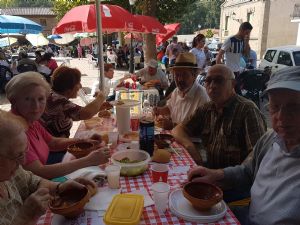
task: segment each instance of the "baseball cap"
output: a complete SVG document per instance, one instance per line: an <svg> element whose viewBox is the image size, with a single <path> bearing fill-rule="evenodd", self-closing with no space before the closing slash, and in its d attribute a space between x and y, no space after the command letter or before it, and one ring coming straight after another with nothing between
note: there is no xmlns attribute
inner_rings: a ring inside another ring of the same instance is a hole
<svg viewBox="0 0 300 225"><path fill-rule="evenodd" d="M288 67L281 69L277 71L272 75L271 76L269 81L268 82L266 91L267 91L280 88L289 89L300 92L300 66L294 66L292 67Z"/></svg>
<svg viewBox="0 0 300 225"><path fill-rule="evenodd" d="M152 59L150 60L149 60L147 64L149 66L147 67L157 68L158 66L158 62L156 60Z"/></svg>

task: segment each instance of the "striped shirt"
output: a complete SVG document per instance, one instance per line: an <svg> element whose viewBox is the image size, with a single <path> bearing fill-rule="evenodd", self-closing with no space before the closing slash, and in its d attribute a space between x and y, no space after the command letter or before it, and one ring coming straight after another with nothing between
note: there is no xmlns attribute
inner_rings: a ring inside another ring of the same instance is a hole
<svg viewBox="0 0 300 225"><path fill-rule="evenodd" d="M236 95L230 99L224 107L220 115L212 101L199 108L191 118L191 119L183 123L183 125L188 134L193 137L201 137L202 140L207 152L207 163L209 168L224 168L224 167L237 165L242 163L243 161L252 150L257 141L266 131L266 123L264 117L254 103L240 96Z"/></svg>
<svg viewBox="0 0 300 225"><path fill-rule="evenodd" d="M238 72L240 69L240 59L244 50L244 42L242 39L238 39L236 36L232 36L225 40L224 44L223 44L221 49L225 51L225 64L234 72Z"/></svg>

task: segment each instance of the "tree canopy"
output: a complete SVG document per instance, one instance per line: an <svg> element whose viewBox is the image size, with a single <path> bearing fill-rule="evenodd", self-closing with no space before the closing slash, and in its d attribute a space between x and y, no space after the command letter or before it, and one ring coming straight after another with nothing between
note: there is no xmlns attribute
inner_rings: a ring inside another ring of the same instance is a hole
<svg viewBox="0 0 300 225"><path fill-rule="evenodd" d="M53 0L1 0L0 3L0 8L17 7L52 7L53 3Z"/></svg>

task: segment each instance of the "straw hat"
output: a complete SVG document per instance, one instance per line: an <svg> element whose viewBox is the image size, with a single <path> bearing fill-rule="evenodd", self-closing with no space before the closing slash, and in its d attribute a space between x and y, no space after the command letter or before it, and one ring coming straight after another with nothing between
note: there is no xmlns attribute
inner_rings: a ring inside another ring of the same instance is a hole
<svg viewBox="0 0 300 225"><path fill-rule="evenodd" d="M198 67L195 55L191 53L187 52L189 53L180 53L177 57L174 65L169 68L169 70L172 70L178 68L185 68L198 69L202 69Z"/></svg>

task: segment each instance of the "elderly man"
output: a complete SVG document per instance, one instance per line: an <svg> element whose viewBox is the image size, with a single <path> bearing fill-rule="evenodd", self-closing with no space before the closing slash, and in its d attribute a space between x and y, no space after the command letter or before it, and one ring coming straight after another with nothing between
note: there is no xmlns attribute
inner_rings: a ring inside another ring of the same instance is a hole
<svg viewBox="0 0 300 225"><path fill-rule="evenodd" d="M289 67L276 72L270 79L267 89L269 97L269 110L271 118L273 130L268 131L257 143L254 149L253 155L249 156L245 163L238 166L215 170L199 167L192 169L188 174L190 179L194 176L201 176L201 178L193 179L211 182L216 182L233 186L239 185L244 188L251 187L251 200L250 207L237 211L236 215L241 217L239 218L242 224L281 225L281 224L296 225L300 224L300 213L299 215L300 201L299 195L300 187L300 84L300 66L295 67ZM244 212L243 216L240 212Z"/></svg>
<svg viewBox="0 0 300 225"><path fill-rule="evenodd" d="M159 121L164 129L172 129L174 124L178 124L182 122L191 116L196 110L200 106L209 101L209 99L205 89L195 81L198 73L199 68L197 66L196 58L194 54L190 53L182 53L177 56L174 66L170 68L173 72L174 77L177 88L172 92L171 97L167 102L166 106L154 108L154 112L159 119Z"/></svg>
<svg viewBox="0 0 300 225"><path fill-rule="evenodd" d="M220 168L237 165L243 162L243 161L252 150L257 141L266 131L266 124L263 116L254 103L240 96L236 95L234 88L235 81L233 72L226 65L214 65L209 70L205 82L206 89L211 101L199 108L189 120L176 126L172 132L177 141L183 144L193 157L197 164L202 164L202 160L200 154L196 149L192 142L190 137L201 137L207 153L207 166L210 168Z"/></svg>
<svg viewBox="0 0 300 225"><path fill-rule="evenodd" d="M152 59L147 63L147 67L142 69L135 73L136 77L141 79L141 83L145 84L147 86L160 86L160 89L166 89L168 86L168 81L165 73L159 68L158 67L158 63L156 60Z"/></svg>

